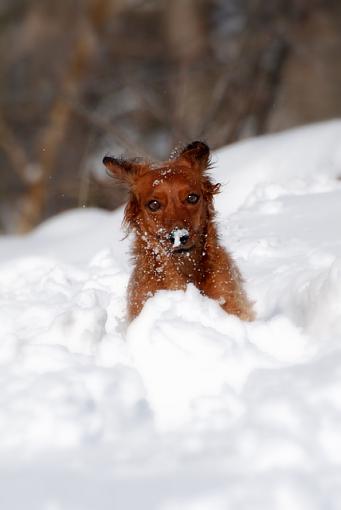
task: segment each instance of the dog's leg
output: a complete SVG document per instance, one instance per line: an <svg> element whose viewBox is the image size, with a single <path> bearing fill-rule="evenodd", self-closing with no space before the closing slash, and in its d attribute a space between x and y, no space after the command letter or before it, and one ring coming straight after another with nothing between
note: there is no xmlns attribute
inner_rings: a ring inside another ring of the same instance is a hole
<svg viewBox="0 0 341 510"><path fill-rule="evenodd" d="M155 293L155 289L151 285L149 280L149 286L145 279L146 278L141 278L141 274L136 267L130 279L128 287L127 297L128 305L128 320L129 322L135 318L141 311L147 299Z"/></svg>

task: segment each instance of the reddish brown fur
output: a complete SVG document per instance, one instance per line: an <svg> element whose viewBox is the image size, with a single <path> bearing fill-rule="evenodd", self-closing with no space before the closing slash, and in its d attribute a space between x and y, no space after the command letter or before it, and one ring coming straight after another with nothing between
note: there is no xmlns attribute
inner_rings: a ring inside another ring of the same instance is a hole
<svg viewBox="0 0 341 510"><path fill-rule="evenodd" d="M110 174L129 185L130 198L126 207L124 221L128 229L136 233L133 249L135 267L128 287L128 314L130 321L139 314L146 300L157 291L162 289L173 290L185 289L188 283L192 283L205 295L218 301L224 310L246 320L252 320L253 315L251 306L242 287L242 281L239 271L229 254L219 244L214 219L213 197L219 190L219 184L213 184L207 174L209 163L209 149L203 142L192 142L176 158L159 165L155 165L106 157L103 161ZM169 234L177 235L178 229L186 229L188 235L181 237L180 249ZM150 201L157 201L159 209L155 211L150 210ZM188 203L189 195L199 197L197 203Z"/></svg>

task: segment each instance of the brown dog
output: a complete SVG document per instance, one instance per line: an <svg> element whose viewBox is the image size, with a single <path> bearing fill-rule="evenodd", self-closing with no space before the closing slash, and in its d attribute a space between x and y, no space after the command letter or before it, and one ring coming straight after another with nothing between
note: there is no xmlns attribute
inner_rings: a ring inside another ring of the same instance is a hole
<svg viewBox="0 0 341 510"><path fill-rule="evenodd" d="M245 320L252 320L253 315L251 306L242 287L242 280L239 272L231 257L219 244L214 219L213 196L219 192L220 185L211 182L207 173L209 166L209 147L201 142L194 142L189 145L175 158L159 165L153 165L143 162L106 157L102 160L110 175L129 185L130 198L125 210L124 222L128 230L135 233L133 251L135 266L128 288L128 315L130 320L138 315L147 299L160 289L173 290L185 289L188 283L192 283L205 295L216 300L226 312L234 314Z"/></svg>

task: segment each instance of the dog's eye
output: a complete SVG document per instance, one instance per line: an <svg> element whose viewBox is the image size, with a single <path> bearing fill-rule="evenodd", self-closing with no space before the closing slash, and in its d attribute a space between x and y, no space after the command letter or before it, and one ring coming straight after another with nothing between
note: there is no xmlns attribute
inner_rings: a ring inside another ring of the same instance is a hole
<svg viewBox="0 0 341 510"><path fill-rule="evenodd" d="M192 193L187 196L186 201L191 204L196 204L198 202L199 198L200 197L196 194Z"/></svg>
<svg viewBox="0 0 341 510"><path fill-rule="evenodd" d="M148 202L147 206L150 210L154 212L160 209L161 205L159 201L155 200L152 200Z"/></svg>

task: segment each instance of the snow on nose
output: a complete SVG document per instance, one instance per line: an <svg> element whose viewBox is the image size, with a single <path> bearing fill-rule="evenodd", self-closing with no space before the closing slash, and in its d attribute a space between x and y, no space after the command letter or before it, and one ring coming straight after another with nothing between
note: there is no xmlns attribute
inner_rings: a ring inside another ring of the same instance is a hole
<svg viewBox="0 0 341 510"><path fill-rule="evenodd" d="M187 229L175 229L171 232L170 237L170 239L173 244L174 249L182 244L186 244L189 238L189 233Z"/></svg>

